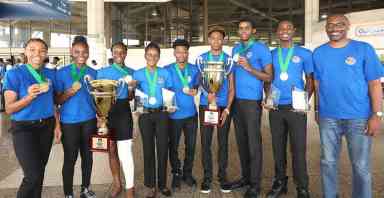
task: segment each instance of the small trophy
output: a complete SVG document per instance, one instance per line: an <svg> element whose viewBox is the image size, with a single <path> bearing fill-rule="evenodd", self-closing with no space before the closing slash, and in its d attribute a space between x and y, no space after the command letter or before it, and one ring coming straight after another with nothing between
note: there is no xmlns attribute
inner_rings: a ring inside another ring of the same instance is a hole
<svg viewBox="0 0 384 198"><path fill-rule="evenodd" d="M177 109L175 94L176 93L168 89L162 88L163 104L165 111L172 113L176 111Z"/></svg>
<svg viewBox="0 0 384 198"><path fill-rule="evenodd" d="M217 93L220 89L225 79L229 74L233 65L233 62L231 58L228 58L226 62L220 61L209 61L205 60L201 57L198 57L197 62L197 66L202 76L202 80L201 84L204 90L209 93ZM208 104L208 109L204 110L204 122L203 120L204 125L211 125L215 126L219 124L220 114L217 105L216 101L211 102L213 103Z"/></svg>
<svg viewBox="0 0 384 198"><path fill-rule="evenodd" d="M88 82L91 87L90 93L93 97L96 110L97 114L99 118L100 125L98 129L97 134L91 136L90 141L90 150L96 152L108 152L111 136L110 138L109 132L107 126L107 120L108 114L113 104L115 103L117 94L116 92L119 82L120 81L100 79L102 80L91 80Z"/></svg>
<svg viewBox="0 0 384 198"><path fill-rule="evenodd" d="M294 111L299 112L305 113L309 111L310 109L309 101L308 98L308 94L307 92L296 87L293 87L292 90L292 106Z"/></svg>
<svg viewBox="0 0 384 198"><path fill-rule="evenodd" d="M281 94L279 89L272 85L271 86L268 93L265 99L264 106L265 107L268 109L277 110L278 108L279 101L280 97Z"/></svg>

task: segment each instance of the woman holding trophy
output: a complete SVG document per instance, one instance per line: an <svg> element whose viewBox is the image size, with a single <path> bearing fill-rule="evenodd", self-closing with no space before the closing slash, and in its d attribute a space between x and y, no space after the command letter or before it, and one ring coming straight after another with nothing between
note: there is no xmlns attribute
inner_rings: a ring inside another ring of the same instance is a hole
<svg viewBox="0 0 384 198"><path fill-rule="evenodd" d="M156 187L160 189L161 194L168 197L171 196L171 192L166 186L168 152L168 115L163 108L164 104L162 92L163 88L168 88L172 87L172 80L167 70L163 68L158 68L157 64L160 58L160 47L155 43L151 42L145 49L145 58L148 66L138 70L134 74L134 80L136 80L138 89L145 93L146 96L143 98L144 104L144 113L139 116L139 126L142 138L144 158L144 185L150 189L149 195L145 196L149 198L156 197L157 192ZM156 184L156 180L158 179L157 187ZM156 179L156 171L158 176ZM156 161L156 154L157 156L157 164Z"/></svg>
<svg viewBox="0 0 384 198"><path fill-rule="evenodd" d="M127 47L123 42L118 42L113 45L111 49L113 58L113 64L98 71L97 76L98 79L106 79L119 81L124 83L120 83L116 93L118 93L116 102L111 108L108 118L108 127L111 131L113 135L113 140L110 145L109 150L109 156L110 166L113 178L111 197L117 197L122 191L120 176L120 161L122 166L125 178L126 198L134 198L134 165L132 149L133 124L131 110L129 101L132 99L135 83L132 79L132 77L134 70L125 66L124 61L127 55Z"/></svg>
<svg viewBox="0 0 384 198"><path fill-rule="evenodd" d="M43 63L48 51L48 46L42 39L33 38L26 42L25 53L27 60L27 64L19 66L7 72L4 83L5 109L7 114L11 114L11 129L13 137L13 142L16 156L24 173L24 177L17 193L17 198L40 198L42 189L45 169L51 149L55 123L54 114L54 109L53 90L52 83L55 77L54 71L44 67Z"/></svg>
<svg viewBox="0 0 384 198"><path fill-rule="evenodd" d="M214 127L217 126L217 135L219 146L219 171L218 175L220 183L221 192L226 193L230 192L230 187L227 182L226 175L226 170L228 162L228 137L230 125L230 111L234 95L234 84L231 66L232 66L232 59L222 50L225 34L224 30L220 28L213 28L208 34L211 50L199 56L196 63L201 73L201 84L203 88L200 98L199 116L200 118L200 129L202 148L202 160L204 171L204 179L201 185L201 193L209 193L211 190L211 185L213 173L212 168L212 158L211 147Z"/></svg>
<svg viewBox="0 0 384 198"><path fill-rule="evenodd" d="M71 55L73 59L73 63L64 67L57 71L56 75L57 93L56 99L57 103L61 105L60 110L60 118L62 133L62 141L64 152L64 164L62 169L64 193L66 198L70 198L74 197L73 192L73 182L74 168L78 155L78 151L80 150L82 174L81 198L92 198L96 197L95 193L89 189L91 177L93 161L93 155L89 148L89 144L90 136L96 132L96 114L92 98L87 88L85 77L95 79L97 74L95 70L85 64L89 56L89 46L85 38L81 36L76 36L72 44Z"/></svg>

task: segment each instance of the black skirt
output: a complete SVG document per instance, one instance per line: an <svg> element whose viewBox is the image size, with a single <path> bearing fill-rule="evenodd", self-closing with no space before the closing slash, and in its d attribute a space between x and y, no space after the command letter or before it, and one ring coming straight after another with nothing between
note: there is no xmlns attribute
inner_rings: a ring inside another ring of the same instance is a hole
<svg viewBox="0 0 384 198"><path fill-rule="evenodd" d="M114 140L118 141L119 140L125 140L132 139L133 129L133 123L131 111L129 101L128 99L117 99L115 104L113 104L109 113L108 120L108 127Z"/></svg>

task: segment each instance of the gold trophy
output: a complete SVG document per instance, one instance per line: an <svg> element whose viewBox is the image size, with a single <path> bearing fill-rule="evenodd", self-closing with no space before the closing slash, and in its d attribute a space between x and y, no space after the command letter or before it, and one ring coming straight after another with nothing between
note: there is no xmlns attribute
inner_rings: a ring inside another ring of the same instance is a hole
<svg viewBox="0 0 384 198"><path fill-rule="evenodd" d="M91 88L90 93L93 97L97 115L99 119L99 125L98 129L97 134L91 136L90 141L90 150L96 152L108 152L111 136L110 138L109 132L107 126L107 120L108 114L113 104L115 103L117 94L116 92L119 82L120 81L101 79L99 80L93 80L89 81Z"/></svg>
<svg viewBox="0 0 384 198"><path fill-rule="evenodd" d="M219 61L211 61L203 60L201 56L197 60L197 65L202 77L202 81L201 84L204 90L209 93L217 93L220 89L225 79L229 74L232 68L233 62L231 58L227 58L227 62ZM203 123L206 125L215 125L213 126L219 125L220 113L215 99L212 103L208 104L208 109L204 110L204 118Z"/></svg>

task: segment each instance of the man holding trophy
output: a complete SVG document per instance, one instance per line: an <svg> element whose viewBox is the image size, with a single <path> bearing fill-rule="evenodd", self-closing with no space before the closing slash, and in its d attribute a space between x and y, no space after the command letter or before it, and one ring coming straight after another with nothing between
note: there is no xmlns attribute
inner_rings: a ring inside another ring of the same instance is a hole
<svg viewBox="0 0 384 198"><path fill-rule="evenodd" d="M113 178L113 181L111 193L111 197L114 198L118 196L122 190L120 176L120 161L121 163L125 179L125 187L126 191L125 198L134 198L134 165L132 149L133 123L130 105L129 101L132 99L135 83L132 78L134 70L125 66L124 62L127 55L127 47L123 42L114 43L111 49L113 58L113 64L98 71L97 75L97 79L111 80L118 81L119 85L116 94L117 99L109 111L108 120L108 127L109 131L112 135L112 139L109 146L109 156L110 166Z"/></svg>
<svg viewBox="0 0 384 198"><path fill-rule="evenodd" d="M261 115L262 109L260 105L263 95L263 82L268 82L272 80L272 69L270 52L267 46L255 40L253 36L256 31L254 22L250 19L242 19L239 23L239 34L241 42L234 47L232 54L235 64L234 69L236 97L234 108L234 119L237 142L241 165L241 179L232 183L231 188L234 189L250 185L244 197L249 198L255 198L260 196L260 191L262 164L262 138L260 129Z"/></svg>
<svg viewBox="0 0 384 198"><path fill-rule="evenodd" d="M56 85L57 91L56 100L59 105L61 127L62 131L62 142L64 150L64 163L62 172L64 192L66 198L73 198L73 184L74 168L80 149L82 173L81 198L96 198L95 193L89 190L93 161L93 155L89 147L90 138L92 134L96 132L96 114L92 97L87 89L85 78L87 76L92 79L96 79L96 71L85 64L89 56L89 46L85 38L81 36L76 36L72 44L71 51L71 55L73 59L73 63L64 67L57 71L56 76Z"/></svg>
<svg viewBox="0 0 384 198"><path fill-rule="evenodd" d="M204 179L201 185L201 193L209 193L211 190L211 185L213 173L212 168L212 158L211 147L214 127L217 126L217 135L219 146L219 171L218 175L220 183L221 191L225 193L230 191L227 184L226 176L226 172L228 156L228 137L230 125L230 111L234 95L234 89L233 74L231 73L232 61L230 57L222 50L225 34L224 30L218 27L217 27L208 32L210 51L204 53L197 58L196 63L201 73L201 77L200 81L203 88L200 98L199 116L200 118L200 128L202 148L202 160L204 171Z"/></svg>
<svg viewBox="0 0 384 198"><path fill-rule="evenodd" d="M274 71L274 79L272 83L272 87L266 89L271 93L271 89L277 89L280 94L279 98L270 100L270 104L266 103L264 106L269 109L269 118L275 167L275 177L273 181L272 189L267 194L267 198L276 198L287 192L287 186L288 178L286 174L287 158L286 151L288 136L292 155L293 171L294 180L297 187L297 198L309 198L308 185L308 177L306 159L307 116L305 112L309 110L308 97L313 93L313 63L311 51L302 47L294 45L292 38L295 32L295 26L289 21L281 21L278 26L276 33L280 41L280 46L272 50L272 59ZM303 74L305 74L305 84L303 78ZM274 97L267 94L267 98ZM275 100L277 104L272 104Z"/></svg>
<svg viewBox="0 0 384 198"><path fill-rule="evenodd" d="M169 115L170 119L170 149L169 154L173 177L172 182L172 189L179 188L180 186L181 178L188 186L195 186L196 182L192 174L196 142L196 136L198 125L198 119L194 97L197 93L199 72L196 66L188 63L189 45L188 41L182 39L178 39L174 41L173 45L176 62L165 67L169 71L172 81L173 86L172 89L175 93L178 109ZM185 145L185 159L181 170L181 164L178 155L178 147L182 131L184 131Z"/></svg>
<svg viewBox="0 0 384 198"><path fill-rule="evenodd" d="M157 196L157 187L163 195L168 197L171 196L171 191L166 186L168 151L168 113L165 111L164 106L166 101L163 100L163 91L172 87L172 80L167 69L159 68L157 64L160 58L160 48L157 43L151 42L145 49L145 58L147 63L146 67L140 69L135 72L133 77L137 82L137 88L145 94L143 99L144 103L143 113L139 117L139 126L142 138L144 159L144 185L149 188L150 191L146 197L151 198Z"/></svg>

